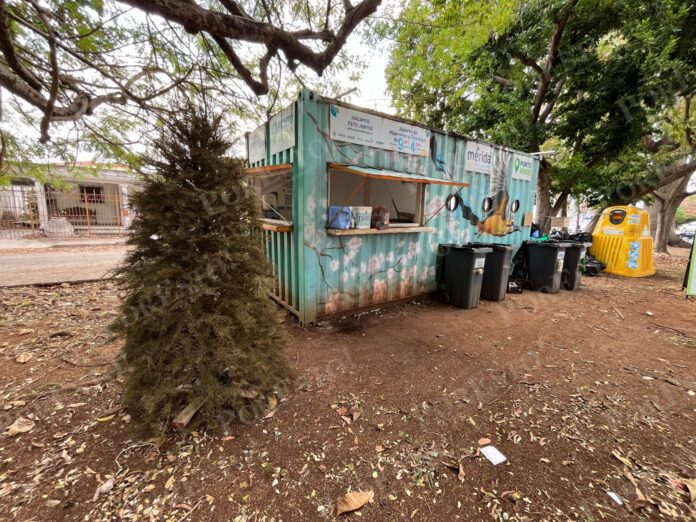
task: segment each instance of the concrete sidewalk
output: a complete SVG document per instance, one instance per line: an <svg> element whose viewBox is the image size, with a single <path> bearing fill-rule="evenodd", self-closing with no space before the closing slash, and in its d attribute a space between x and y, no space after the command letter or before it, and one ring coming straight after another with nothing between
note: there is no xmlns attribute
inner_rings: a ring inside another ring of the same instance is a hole
<svg viewBox="0 0 696 522"><path fill-rule="evenodd" d="M110 271L120 264L127 252L127 248L115 246L107 250L93 250L83 249L75 251L38 250L30 252L4 253L0 254L0 286L14 286L94 280L109 276Z"/></svg>
<svg viewBox="0 0 696 522"><path fill-rule="evenodd" d="M126 241L127 237L119 237L117 238L82 238L60 239L39 238L27 239L0 239L0 251L25 250L29 250L55 248L71 248L94 247L99 247L119 245L124 245Z"/></svg>

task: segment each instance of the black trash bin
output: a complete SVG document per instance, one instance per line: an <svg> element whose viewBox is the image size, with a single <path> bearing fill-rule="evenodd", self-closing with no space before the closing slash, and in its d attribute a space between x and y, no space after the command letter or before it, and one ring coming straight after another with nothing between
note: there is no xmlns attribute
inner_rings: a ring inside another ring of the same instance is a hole
<svg viewBox="0 0 696 522"><path fill-rule="evenodd" d="M440 278L440 296L443 301L458 307L469 309L477 307L480 299L486 255L493 251L490 247L474 247L465 245L443 244L438 247L438 278Z"/></svg>
<svg viewBox="0 0 696 522"><path fill-rule="evenodd" d="M562 274L567 243L562 243L550 241L540 242L530 241L526 242L528 254L528 280L533 290L549 293L558 293L561 283Z"/></svg>
<svg viewBox="0 0 696 522"><path fill-rule="evenodd" d="M564 261L562 276L562 287L568 290L575 290L579 287L581 278L581 269L580 265L581 261L585 256L588 245L584 243L580 243L572 242L567 244Z"/></svg>
<svg viewBox="0 0 696 522"><path fill-rule="evenodd" d="M492 248L492 252L486 256L483 278L481 289L481 299L498 302L504 301L507 291L511 265L512 255L514 247L510 245L494 243L489 244L472 242L467 245L479 248L484 247Z"/></svg>

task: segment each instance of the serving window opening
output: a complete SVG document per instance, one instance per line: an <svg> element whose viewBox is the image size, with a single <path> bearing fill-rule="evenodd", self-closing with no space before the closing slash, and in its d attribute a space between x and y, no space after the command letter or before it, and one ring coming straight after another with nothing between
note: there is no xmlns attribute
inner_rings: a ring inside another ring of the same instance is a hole
<svg viewBox="0 0 696 522"><path fill-rule="evenodd" d="M407 180L391 179L387 177L369 177L329 167L328 183L329 206L344 208L373 208L381 207L387 210L389 217L389 228L399 228L418 227L422 224L423 212L424 184ZM331 228L336 224L329 222L327 228Z"/></svg>
<svg viewBox="0 0 696 522"><path fill-rule="evenodd" d="M261 224L284 226L291 226L293 221L293 188L292 165L282 165L270 167L263 167L247 170L249 182L258 201L258 217Z"/></svg>

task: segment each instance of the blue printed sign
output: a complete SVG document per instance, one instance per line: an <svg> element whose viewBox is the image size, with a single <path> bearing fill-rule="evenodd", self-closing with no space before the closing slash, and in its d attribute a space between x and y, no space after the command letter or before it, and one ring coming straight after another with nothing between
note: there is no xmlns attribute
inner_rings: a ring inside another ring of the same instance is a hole
<svg viewBox="0 0 696 522"><path fill-rule="evenodd" d="M333 140L346 142L420 156L428 156L430 151L430 131L424 128L396 121L376 115L335 105L330 105L330 133Z"/></svg>

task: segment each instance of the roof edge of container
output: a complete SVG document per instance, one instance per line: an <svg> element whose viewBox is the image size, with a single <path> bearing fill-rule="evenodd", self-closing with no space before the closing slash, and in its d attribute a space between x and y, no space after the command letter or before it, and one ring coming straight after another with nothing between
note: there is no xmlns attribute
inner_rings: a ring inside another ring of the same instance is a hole
<svg viewBox="0 0 696 522"><path fill-rule="evenodd" d="M528 156L538 161L539 159L531 153L522 151L508 147L492 142L475 138L455 132L437 128L417 121L363 107L329 97L321 95L309 89L303 90L303 92L307 92L317 100L326 103L334 104L346 108L363 112L395 121L420 127L440 134L487 145L506 151L514 153Z"/></svg>

